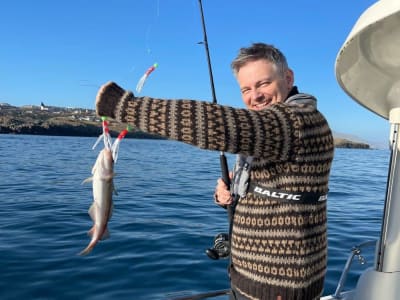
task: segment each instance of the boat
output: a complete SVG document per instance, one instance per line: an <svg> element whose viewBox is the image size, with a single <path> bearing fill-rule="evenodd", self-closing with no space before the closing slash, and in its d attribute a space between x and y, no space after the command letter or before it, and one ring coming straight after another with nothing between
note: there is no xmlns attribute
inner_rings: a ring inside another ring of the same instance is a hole
<svg viewBox="0 0 400 300"><path fill-rule="evenodd" d="M400 0L380 0L368 8L358 19L338 53L335 65L336 79L343 90L356 102L372 112L388 120L390 124L389 140L390 152L389 172L387 181L381 230L378 241L367 241L353 248L347 261L335 293L329 296L322 297L321 300L341 299L348 300L375 300L380 299L391 300L400 299L400 185L398 180L400 169L400 159L399 154L400 148L399 135L400 113ZM375 247L375 256L373 266L363 271L352 291L343 291L344 282L354 257L361 255L361 251L367 246Z"/></svg>
<svg viewBox="0 0 400 300"><path fill-rule="evenodd" d="M355 246L351 249L334 294L321 297L320 300L396 300L400 299L400 185L397 180L400 174L400 143L399 139L400 121L400 0L380 0L371 6L359 17L344 43L337 54L335 66L336 79L343 90L355 101L367 109L390 122L389 142L391 151L381 231L378 240L369 240ZM362 252L368 247L375 248L374 265L364 270L358 279L356 286L350 290L343 290L353 261L356 257L361 263L364 261ZM229 294L229 290L219 290L173 299L180 300L209 299Z"/></svg>

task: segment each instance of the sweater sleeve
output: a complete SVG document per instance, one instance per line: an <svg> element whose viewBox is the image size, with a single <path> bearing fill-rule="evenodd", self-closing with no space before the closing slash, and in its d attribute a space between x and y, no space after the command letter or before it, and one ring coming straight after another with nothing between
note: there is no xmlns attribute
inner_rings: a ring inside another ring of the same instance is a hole
<svg viewBox="0 0 400 300"><path fill-rule="evenodd" d="M171 100L155 99L148 97L134 97L132 92L126 91L114 83L110 82L100 88L96 101L97 115L111 117L120 122L127 123L140 130L151 134L155 134L166 138L184 142L204 149L215 150L259 157L266 157L270 161L279 161L288 160L293 153L294 148L298 146L299 128L295 111L287 105L274 105L262 111L254 111L215 104L203 101L187 100Z"/></svg>

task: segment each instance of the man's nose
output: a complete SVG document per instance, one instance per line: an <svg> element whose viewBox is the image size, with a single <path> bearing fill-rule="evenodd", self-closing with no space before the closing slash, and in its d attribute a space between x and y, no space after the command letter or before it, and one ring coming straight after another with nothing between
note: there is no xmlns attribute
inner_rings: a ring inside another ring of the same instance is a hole
<svg viewBox="0 0 400 300"><path fill-rule="evenodd" d="M252 89L251 92L251 99L256 101L263 98L263 94L257 89Z"/></svg>

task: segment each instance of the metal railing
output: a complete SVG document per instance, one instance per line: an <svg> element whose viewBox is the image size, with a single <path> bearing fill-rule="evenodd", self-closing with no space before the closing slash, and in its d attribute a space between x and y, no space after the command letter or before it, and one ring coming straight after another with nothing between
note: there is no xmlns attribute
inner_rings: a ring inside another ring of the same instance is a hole
<svg viewBox="0 0 400 300"><path fill-rule="evenodd" d="M360 264L365 264L365 260L364 256L361 255L362 251L362 247L363 248L371 246L375 246L377 242L376 240L369 240L371 241L367 241L355 246L351 249L351 253L348 258L345 265L340 278L335 292L332 296L332 299L342 299L342 291L343 291L346 279L351 266L351 264L354 258L357 257Z"/></svg>

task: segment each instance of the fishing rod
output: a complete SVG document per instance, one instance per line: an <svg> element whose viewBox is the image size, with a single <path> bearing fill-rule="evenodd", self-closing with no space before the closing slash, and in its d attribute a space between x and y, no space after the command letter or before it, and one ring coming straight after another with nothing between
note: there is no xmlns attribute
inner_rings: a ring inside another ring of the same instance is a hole
<svg viewBox="0 0 400 300"><path fill-rule="evenodd" d="M204 44L206 52L209 74L210 82L212 94L213 103L216 104L217 102L214 84L212 69L211 61L208 44L206 29L204 17L203 9L201 0L199 0L200 11L201 15L203 34L203 41L198 43L200 44Z"/></svg>
<svg viewBox="0 0 400 300"><path fill-rule="evenodd" d="M200 11L202 24L203 34L203 41L198 44L204 44L207 60L209 73L210 83L212 94L214 104L217 104L212 68L210 54L208 44L206 28L202 4L202 0L198 0L199 2ZM220 163L222 178L225 184L229 187L231 183L227 161L227 158L222 150L220 153ZM207 255L212 259L216 260L220 257L218 251L214 248L210 248L206 250ZM233 209L232 205L227 205L227 210L230 224L233 216Z"/></svg>
<svg viewBox="0 0 400 300"><path fill-rule="evenodd" d="M204 44L206 52L209 74L211 88L213 100L213 103L216 104L217 102L216 96L213 76L212 69L210 54L208 44L206 29L203 10L202 4L202 0L198 0L199 2L201 16L203 32L204 36L203 41L199 44ZM230 185L230 181L227 163L226 156L225 156L223 151L221 151L220 154L220 161L221 165L222 177L224 181L228 186Z"/></svg>

